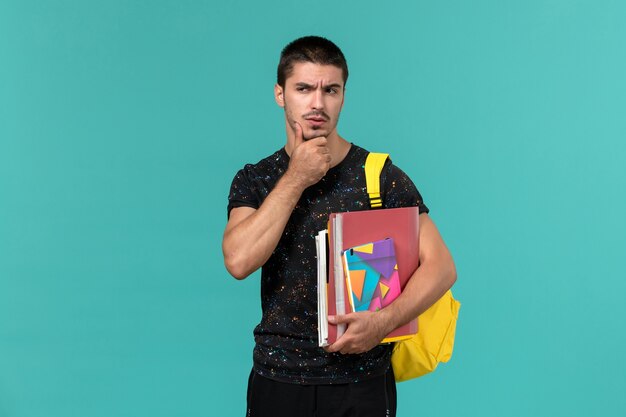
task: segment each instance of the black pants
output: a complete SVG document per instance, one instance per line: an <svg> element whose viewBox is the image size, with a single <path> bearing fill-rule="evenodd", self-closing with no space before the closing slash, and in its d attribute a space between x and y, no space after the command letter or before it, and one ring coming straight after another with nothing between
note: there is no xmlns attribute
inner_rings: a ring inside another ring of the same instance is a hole
<svg viewBox="0 0 626 417"><path fill-rule="evenodd" d="M396 417L396 388L393 372L390 366L389 372L381 376L354 383L326 385L303 385L280 382L263 377L252 370L249 379L247 397L247 417Z"/></svg>

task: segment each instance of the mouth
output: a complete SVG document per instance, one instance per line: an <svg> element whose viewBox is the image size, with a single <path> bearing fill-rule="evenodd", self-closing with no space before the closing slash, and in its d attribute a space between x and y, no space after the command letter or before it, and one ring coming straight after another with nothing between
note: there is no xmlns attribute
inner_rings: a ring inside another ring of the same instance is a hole
<svg viewBox="0 0 626 417"><path fill-rule="evenodd" d="M309 117L305 119L311 126L316 127L320 126L326 123L326 119L322 117Z"/></svg>

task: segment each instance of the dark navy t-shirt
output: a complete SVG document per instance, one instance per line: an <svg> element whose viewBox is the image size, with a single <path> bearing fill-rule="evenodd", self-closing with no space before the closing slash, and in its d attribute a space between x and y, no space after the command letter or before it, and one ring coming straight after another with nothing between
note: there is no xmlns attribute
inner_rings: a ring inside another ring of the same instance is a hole
<svg viewBox="0 0 626 417"><path fill-rule="evenodd" d="M384 374L390 365L391 344L378 345L368 352L356 355L345 355L338 353L328 353L318 346L317 333L317 268L315 234L327 228L329 213L365 210L370 208L364 173L364 166L368 151L353 144L342 162L330 169L320 181L305 190L292 213L277 247L262 268L261 287L262 320L255 328L254 368L260 375L280 381L304 384L325 384L353 382ZM248 164L236 174L230 189L228 209L245 206L258 209L288 167L289 155L282 149L255 164ZM381 191L384 208L420 206L420 213L428 212L420 194L408 176L388 159L381 174Z"/></svg>

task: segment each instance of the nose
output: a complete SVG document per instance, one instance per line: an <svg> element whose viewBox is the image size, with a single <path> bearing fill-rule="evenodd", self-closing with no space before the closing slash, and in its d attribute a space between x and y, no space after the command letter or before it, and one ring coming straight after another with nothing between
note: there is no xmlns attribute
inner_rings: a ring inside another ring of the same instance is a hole
<svg viewBox="0 0 626 417"><path fill-rule="evenodd" d="M324 109L323 92L321 88L318 88L313 95L312 99L313 99L312 105L312 109L316 110L320 110L320 111Z"/></svg>

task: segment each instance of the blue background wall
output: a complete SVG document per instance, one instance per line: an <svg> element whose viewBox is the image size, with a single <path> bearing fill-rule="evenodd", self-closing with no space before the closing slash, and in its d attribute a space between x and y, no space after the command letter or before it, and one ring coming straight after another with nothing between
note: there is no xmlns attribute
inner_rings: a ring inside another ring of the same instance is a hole
<svg viewBox="0 0 626 417"><path fill-rule="evenodd" d="M399 385L399 416L626 416L625 326L623 253L626 246L626 116L626 3L618 1L407 1L384 7L377 1L341 2L81 1L3 0L0 4L0 416L243 416L247 376L251 365L252 331L260 316L258 273L241 283L229 278L222 264L220 243L226 220L226 196L234 173L246 162L254 162L285 144L282 112L273 102L272 91L279 51L290 39L307 34L327 35L343 48L352 70L339 132L362 146L388 153L416 182L455 257L459 275L455 291L463 304L453 360L432 375Z"/></svg>

